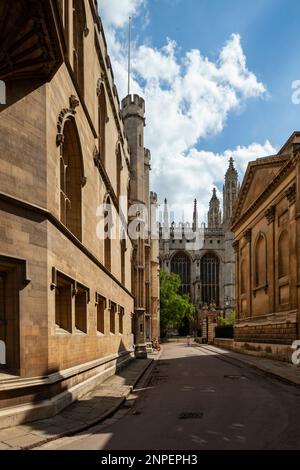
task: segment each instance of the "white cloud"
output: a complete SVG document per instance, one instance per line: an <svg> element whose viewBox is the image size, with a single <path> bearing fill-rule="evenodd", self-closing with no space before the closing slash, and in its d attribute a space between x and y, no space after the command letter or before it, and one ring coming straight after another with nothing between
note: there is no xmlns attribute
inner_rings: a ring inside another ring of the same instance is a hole
<svg viewBox="0 0 300 470"><path fill-rule="evenodd" d="M199 219L203 221L206 220L207 210L213 187L217 186L218 190L218 195L221 201L222 195L222 187L225 173L228 167L229 158L233 157L237 169L240 177L243 175L250 160L254 160L259 157L275 154L276 150L268 140L263 145L254 143L246 147L240 146L233 150L227 150L221 154L217 154L207 151L200 151L195 148L191 149L186 156L178 154L172 157L168 157L164 159L159 172L154 169L154 182L157 187L163 189L163 195L171 195L169 209L175 213L175 218L177 221L182 218L182 212L184 209L184 214L187 220L191 220L193 208L193 201L196 196L198 200Z"/></svg>
<svg viewBox="0 0 300 470"><path fill-rule="evenodd" d="M226 150L222 155L198 150L201 140L219 133L224 129L229 113L236 111L249 99L265 96L266 88L247 67L246 58L242 48L240 35L233 33L220 50L218 59L213 61L203 55L199 49L194 49L182 54L175 41L168 39L162 48L155 48L149 44L132 44L132 93L138 93L146 99L146 145L150 148L152 156L152 186L158 193L161 200L166 196L177 208L186 203L192 208L194 196L199 199L201 218L205 217L212 187L221 184L228 164L229 156L233 156L241 176L249 160L276 152L268 140L263 144L253 144L247 147L238 147L234 150ZM109 0L102 0L103 19L115 76L121 99L127 92L127 44L124 40L124 31L117 29L126 26L129 15L138 15L142 6L146 6L146 2L139 0Z"/></svg>
<svg viewBox="0 0 300 470"><path fill-rule="evenodd" d="M121 28L128 24L128 20L130 16L134 16L138 15L140 8L144 5L144 0L100 0L100 4L99 8L101 17L106 25Z"/></svg>

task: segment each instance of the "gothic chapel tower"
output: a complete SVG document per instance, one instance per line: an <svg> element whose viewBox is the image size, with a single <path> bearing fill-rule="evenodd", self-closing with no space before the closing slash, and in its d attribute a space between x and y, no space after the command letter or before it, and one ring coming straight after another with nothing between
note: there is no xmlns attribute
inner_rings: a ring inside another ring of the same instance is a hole
<svg viewBox="0 0 300 470"><path fill-rule="evenodd" d="M234 236L232 232L230 232L229 227L230 220L239 189L238 177L238 173L234 166L233 158L231 157L229 161L229 165L225 177L225 182L223 188L223 223L225 234L225 282L224 287L225 305L225 309L228 313L235 305L235 255L233 247Z"/></svg>

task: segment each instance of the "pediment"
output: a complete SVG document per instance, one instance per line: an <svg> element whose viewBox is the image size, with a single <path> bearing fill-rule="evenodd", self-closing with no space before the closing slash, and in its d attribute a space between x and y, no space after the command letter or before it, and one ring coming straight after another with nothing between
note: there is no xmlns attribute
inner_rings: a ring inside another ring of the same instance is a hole
<svg viewBox="0 0 300 470"><path fill-rule="evenodd" d="M248 166L239 195L232 219L232 223L235 224L238 220L246 212L265 190L290 157L288 155L274 156L263 158L249 163Z"/></svg>

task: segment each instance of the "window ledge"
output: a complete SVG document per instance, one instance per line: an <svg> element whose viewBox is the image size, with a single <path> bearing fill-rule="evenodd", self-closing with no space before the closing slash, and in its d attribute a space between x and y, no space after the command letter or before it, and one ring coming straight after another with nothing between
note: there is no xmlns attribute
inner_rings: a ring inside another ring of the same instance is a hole
<svg viewBox="0 0 300 470"><path fill-rule="evenodd" d="M81 330L77 329L76 328L74 334L76 335L83 336L87 336L87 333Z"/></svg>
<svg viewBox="0 0 300 470"><path fill-rule="evenodd" d="M66 330L62 328L57 325L56 324L55 333L57 335L71 335L72 333L67 330Z"/></svg>

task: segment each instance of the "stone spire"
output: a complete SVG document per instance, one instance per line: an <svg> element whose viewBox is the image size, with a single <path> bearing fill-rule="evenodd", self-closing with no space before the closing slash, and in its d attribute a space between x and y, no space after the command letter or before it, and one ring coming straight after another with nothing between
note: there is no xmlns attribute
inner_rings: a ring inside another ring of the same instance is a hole
<svg viewBox="0 0 300 470"><path fill-rule="evenodd" d="M165 198L164 203L163 220L163 230L168 232L169 228L169 220L168 205L167 198Z"/></svg>
<svg viewBox="0 0 300 470"><path fill-rule="evenodd" d="M195 199L194 202L193 220L193 223L192 228L194 232L198 229L198 218L197 203L197 199Z"/></svg>
<svg viewBox="0 0 300 470"><path fill-rule="evenodd" d="M232 214L233 208L237 195L239 188L238 177L238 173L234 166L234 161L232 157L230 157L229 164L225 177L225 183L223 187L223 223L228 224L230 220Z"/></svg>
<svg viewBox="0 0 300 470"><path fill-rule="evenodd" d="M211 229L215 228L219 228L221 224L221 219L220 202L217 196L216 192L216 188L213 188L213 192L212 197L209 204L208 219L208 228Z"/></svg>

